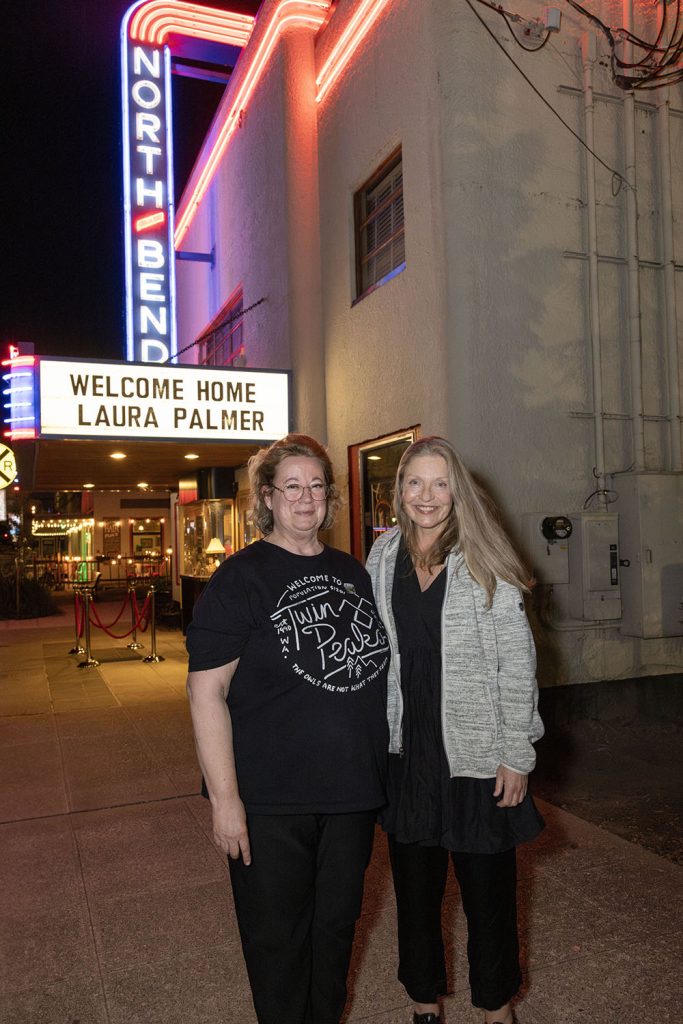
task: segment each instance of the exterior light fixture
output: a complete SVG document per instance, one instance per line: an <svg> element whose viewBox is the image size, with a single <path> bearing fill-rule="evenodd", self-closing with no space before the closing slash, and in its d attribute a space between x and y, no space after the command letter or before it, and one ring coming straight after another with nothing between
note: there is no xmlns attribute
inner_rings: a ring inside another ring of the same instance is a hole
<svg viewBox="0 0 683 1024"><path fill-rule="evenodd" d="M85 483L82 485L84 490L85 489L94 489L95 485L92 483Z"/></svg>
<svg viewBox="0 0 683 1024"><path fill-rule="evenodd" d="M114 453L110 453L110 458L114 459L115 460L121 460L127 458L127 454L120 452L112 452Z"/></svg>
<svg viewBox="0 0 683 1024"><path fill-rule="evenodd" d="M140 489L144 490L148 489L149 485L148 483L144 482L140 482L137 485Z"/></svg>
<svg viewBox="0 0 683 1024"><path fill-rule="evenodd" d="M197 460L200 456L194 453L188 453L183 457L187 460Z"/></svg>

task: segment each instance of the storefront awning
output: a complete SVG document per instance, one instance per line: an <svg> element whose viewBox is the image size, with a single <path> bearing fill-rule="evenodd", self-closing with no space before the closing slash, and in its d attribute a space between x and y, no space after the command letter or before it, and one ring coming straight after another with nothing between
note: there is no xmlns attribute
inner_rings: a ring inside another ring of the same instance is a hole
<svg viewBox="0 0 683 1024"><path fill-rule="evenodd" d="M235 467L243 465L259 447L255 445L179 442L66 439L41 439L15 443L19 474L19 482L23 491L83 490L84 484L93 484L96 490L110 490L136 488L142 483L147 484L150 490L168 489L177 490L180 480L192 475L198 469L208 467ZM126 459L112 459L114 453L126 454ZM196 459L187 459L186 455L197 455Z"/></svg>

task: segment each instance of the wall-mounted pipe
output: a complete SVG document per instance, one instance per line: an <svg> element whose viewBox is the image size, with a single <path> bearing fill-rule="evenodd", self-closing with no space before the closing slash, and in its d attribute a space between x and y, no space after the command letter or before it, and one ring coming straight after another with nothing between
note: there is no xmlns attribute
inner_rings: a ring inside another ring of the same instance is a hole
<svg viewBox="0 0 683 1024"><path fill-rule="evenodd" d="M586 202L588 229L588 246L587 250L589 282L588 298L592 369L593 409L595 472L597 480L598 498L601 505L606 508L605 448L604 435L604 411L600 322L598 241L597 236L597 210L595 172L595 162L591 153L585 148L586 188ZM593 33L585 32L582 38L584 121L584 135L587 147L594 151L594 116L593 73L597 55L596 39Z"/></svg>
<svg viewBox="0 0 683 1024"><path fill-rule="evenodd" d="M645 470L645 453L643 407L641 310L640 295L637 189L635 106L634 91L626 91L623 100L624 126L624 144L626 191L628 302L628 317L631 382L631 411L633 442L633 463L635 472ZM633 32L633 11L632 0L624 0L623 7L624 29ZM624 60L632 61L632 46L627 43L624 47Z"/></svg>
<svg viewBox="0 0 683 1024"><path fill-rule="evenodd" d="M683 469L681 445L681 414L680 405L675 264L673 234L673 216L670 138L670 88L658 89L657 102L658 147L659 152L661 197L660 210L664 301L665 307L665 333L668 369L670 453L669 468L674 471Z"/></svg>

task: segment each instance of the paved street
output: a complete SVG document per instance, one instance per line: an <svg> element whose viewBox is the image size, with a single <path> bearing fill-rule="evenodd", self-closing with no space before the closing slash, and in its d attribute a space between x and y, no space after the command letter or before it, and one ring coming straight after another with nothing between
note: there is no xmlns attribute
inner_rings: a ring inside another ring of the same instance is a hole
<svg viewBox="0 0 683 1024"><path fill-rule="evenodd" d="M141 663L150 645L134 656L124 645L96 631L93 646L102 663L98 669L81 670L71 654L73 631L66 607L62 615L27 623L0 622L0 890L3 904L0 944L0 1024L248 1024L254 1020L232 911L226 865L210 841L207 805L200 795L184 687L186 665L181 633L160 631L159 650L166 660L155 665ZM526 985L517 1010L519 1024L657 1024L680 1021L681 869L670 861L541 800L548 827L538 843L520 854L522 932ZM407 997L396 980L395 914L385 845L378 834L355 951L348 1020L376 1024L410 1024ZM445 906L451 933L452 994L446 1001L447 1024L475 1024L484 1016L470 1007L466 981L465 934L454 881ZM115 615L113 602L99 611L105 623Z"/></svg>

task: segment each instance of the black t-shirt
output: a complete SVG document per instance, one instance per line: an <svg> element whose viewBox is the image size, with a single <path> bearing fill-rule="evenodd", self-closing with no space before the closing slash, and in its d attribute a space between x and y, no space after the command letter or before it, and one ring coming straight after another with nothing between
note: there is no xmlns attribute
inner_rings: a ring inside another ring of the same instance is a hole
<svg viewBox="0 0 683 1024"><path fill-rule="evenodd" d="M213 576L196 605L187 636L190 672L211 669L240 658L228 695L240 796L251 813L337 813L367 810L384 804L384 781L388 744L386 717L386 674L389 657L388 641L374 604L369 576L361 564L350 555L327 547L317 556L301 556L266 541L258 541L227 559Z"/></svg>

